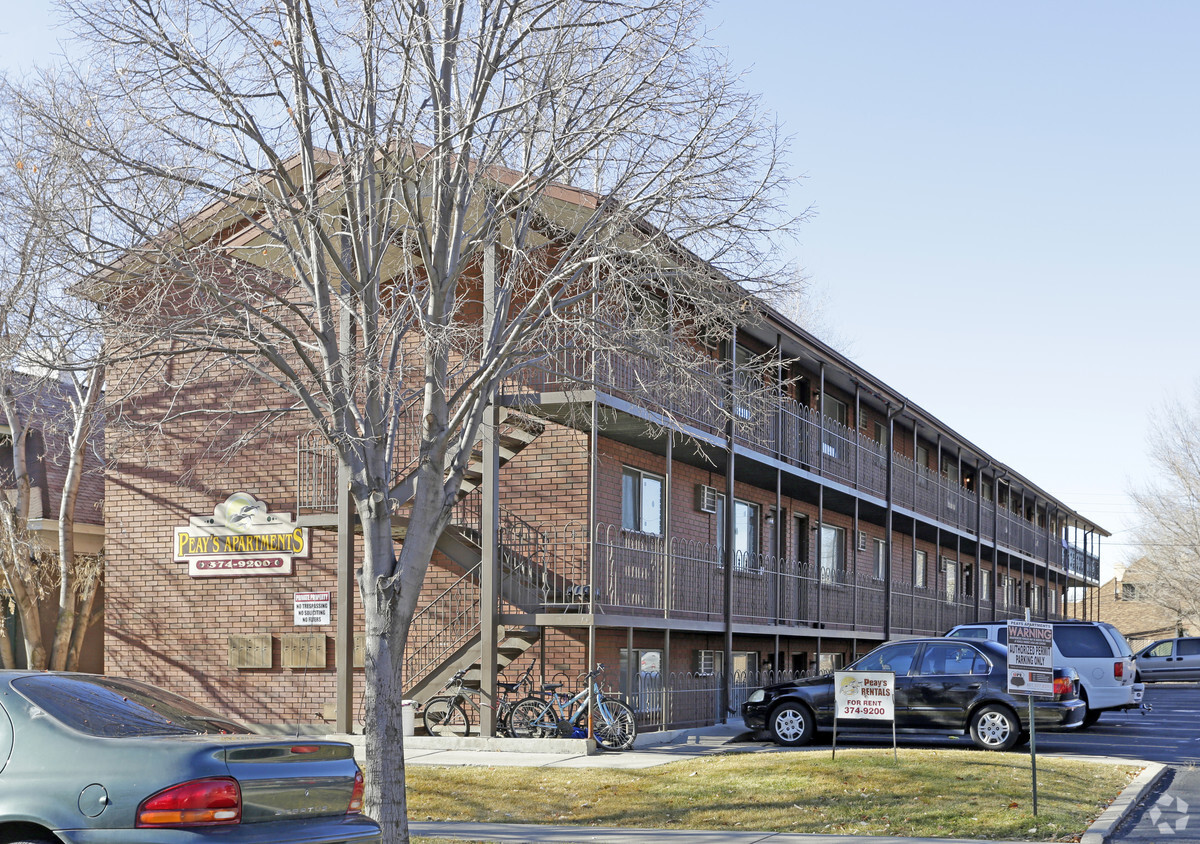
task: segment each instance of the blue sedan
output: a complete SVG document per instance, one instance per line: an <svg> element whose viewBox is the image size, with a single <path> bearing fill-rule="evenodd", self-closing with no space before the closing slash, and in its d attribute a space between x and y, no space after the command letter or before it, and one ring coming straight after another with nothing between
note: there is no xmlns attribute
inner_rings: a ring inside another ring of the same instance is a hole
<svg viewBox="0 0 1200 844"><path fill-rule="evenodd" d="M22 844L140 844L219 840L225 844L358 844L380 841L379 825L362 814L363 778L348 744L334 741L254 735L245 727L184 698L137 681L84 674L0 671L0 841Z"/></svg>

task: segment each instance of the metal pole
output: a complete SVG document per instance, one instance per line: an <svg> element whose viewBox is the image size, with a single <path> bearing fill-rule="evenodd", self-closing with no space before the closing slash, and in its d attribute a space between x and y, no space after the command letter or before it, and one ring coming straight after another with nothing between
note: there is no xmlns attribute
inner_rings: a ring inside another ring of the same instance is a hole
<svg viewBox="0 0 1200 844"><path fill-rule="evenodd" d="M480 610L480 682L482 702L480 709L480 735L489 737L495 735L495 710L490 704L496 700L498 648L499 640L498 619L500 519L499 504L499 409L493 398L485 410L481 428L482 468ZM484 325L490 332L503 317L499 312L497 281L497 247L493 241L484 249L483 266ZM481 351L487 356L487 347Z"/></svg>
<svg viewBox="0 0 1200 844"><path fill-rule="evenodd" d="M338 514L337 531L338 552L337 559L337 622L335 634L336 695L336 733L352 733L353 691L353 651L354 611L356 588L354 573L354 555L353 502L350 493L349 469L339 459L337 477L337 510Z"/></svg>

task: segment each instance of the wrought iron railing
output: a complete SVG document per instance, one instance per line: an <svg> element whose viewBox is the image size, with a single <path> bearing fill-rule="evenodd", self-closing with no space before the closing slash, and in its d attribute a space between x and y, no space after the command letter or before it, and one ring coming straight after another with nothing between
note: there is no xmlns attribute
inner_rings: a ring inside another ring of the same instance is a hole
<svg viewBox="0 0 1200 844"><path fill-rule="evenodd" d="M479 565L466 572L415 614L408 635L409 646L406 650L404 676L407 688L419 683L435 668L479 634L481 597L479 586Z"/></svg>
<svg viewBox="0 0 1200 844"><path fill-rule="evenodd" d="M566 344L543 353L513 375L505 385L505 394L513 400L589 386L708 432L722 434L731 416L736 442L880 498L887 498L888 448L862 432L843 425L813 409L748 379L751 389L730 394L725 363L714 359L680 377L651 357L610 351L589 353ZM1046 530L1031 519L977 497L976 490L913 461L899 452L893 452L892 498L896 506L993 540L1005 547L1058 565L1057 553L1051 553ZM1067 569L1082 575L1088 566Z"/></svg>
<svg viewBox="0 0 1200 844"><path fill-rule="evenodd" d="M955 625L988 618L994 612L997 619L1023 615L1024 607L997 607L980 595L978 618L975 597L962 592L959 583L948 584L941 573L925 588L894 578L890 588L872 574L841 568L831 571L794 560L762 554L734 554L730 600L733 622L781 627L802 627L883 632L890 591L891 632L936 635ZM722 549L717 545L630 532L613 525L600 524L595 533L594 591L587 607L595 612L720 622L724 617L725 574ZM564 595L543 604L544 608L573 606ZM582 567L575 567L567 581L585 577Z"/></svg>

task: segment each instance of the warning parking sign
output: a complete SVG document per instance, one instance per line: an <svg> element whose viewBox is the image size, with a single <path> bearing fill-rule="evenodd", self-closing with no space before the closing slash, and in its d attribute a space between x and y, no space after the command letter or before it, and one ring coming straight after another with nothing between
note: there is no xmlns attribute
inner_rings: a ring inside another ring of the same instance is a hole
<svg viewBox="0 0 1200 844"><path fill-rule="evenodd" d="M1010 694L1039 695L1053 696L1053 684L1053 628L1051 624L1012 620L1007 621L1008 647L1008 690Z"/></svg>

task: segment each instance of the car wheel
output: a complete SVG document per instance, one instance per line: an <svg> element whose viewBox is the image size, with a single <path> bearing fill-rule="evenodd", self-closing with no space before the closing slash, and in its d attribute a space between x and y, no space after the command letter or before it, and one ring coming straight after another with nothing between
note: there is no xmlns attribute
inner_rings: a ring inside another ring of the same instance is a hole
<svg viewBox="0 0 1200 844"><path fill-rule="evenodd" d="M1020 737L1021 730L1016 715L1006 707L998 705L987 705L976 711L971 719L970 732L973 741L980 749L1000 751L1007 751L1016 745Z"/></svg>
<svg viewBox="0 0 1200 844"><path fill-rule="evenodd" d="M1081 690L1080 697L1085 706L1085 710L1083 719L1079 729L1086 729L1094 725L1099 719L1101 713L1089 706L1086 690Z"/></svg>
<svg viewBox="0 0 1200 844"><path fill-rule="evenodd" d="M768 721L769 729L774 743L785 746L801 746L811 741L814 730L813 716L805 705L793 702L783 702L772 711Z"/></svg>

